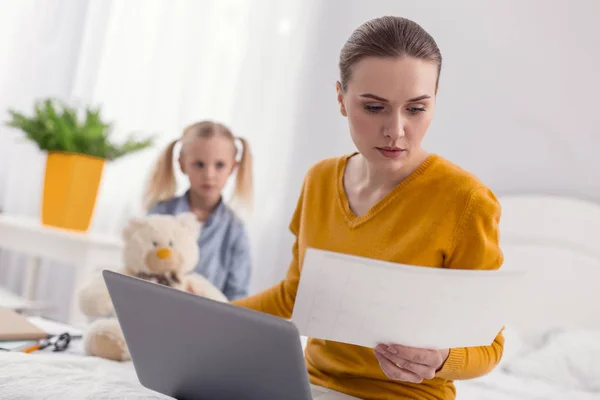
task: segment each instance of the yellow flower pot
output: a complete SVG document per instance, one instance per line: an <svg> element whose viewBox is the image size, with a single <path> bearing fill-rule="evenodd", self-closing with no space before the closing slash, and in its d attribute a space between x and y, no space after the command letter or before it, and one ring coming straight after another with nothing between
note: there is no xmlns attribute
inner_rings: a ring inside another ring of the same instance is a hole
<svg viewBox="0 0 600 400"><path fill-rule="evenodd" d="M87 231L93 215L99 186L101 180L105 159L73 153L52 152L48 154L46 165L42 206L42 224L77 231Z"/></svg>

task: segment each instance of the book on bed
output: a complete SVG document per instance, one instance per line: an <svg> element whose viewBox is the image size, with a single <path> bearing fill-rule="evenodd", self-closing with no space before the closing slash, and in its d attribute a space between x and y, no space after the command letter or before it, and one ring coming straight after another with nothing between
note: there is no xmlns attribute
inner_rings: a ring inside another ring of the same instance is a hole
<svg viewBox="0 0 600 400"><path fill-rule="evenodd" d="M38 327L27 320L27 318L9 309L0 308L0 342L7 342L37 340L43 339L48 337L48 333Z"/></svg>

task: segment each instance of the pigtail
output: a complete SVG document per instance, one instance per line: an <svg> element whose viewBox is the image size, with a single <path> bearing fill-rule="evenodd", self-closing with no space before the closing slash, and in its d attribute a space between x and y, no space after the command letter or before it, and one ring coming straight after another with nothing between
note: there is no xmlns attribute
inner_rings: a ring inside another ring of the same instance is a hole
<svg viewBox="0 0 600 400"><path fill-rule="evenodd" d="M176 192L176 180L173 165L173 158L174 148L178 140L173 140L161 154L157 162L154 167L152 174L145 192L144 203L145 209L147 212L160 201L168 200L174 196Z"/></svg>
<svg viewBox="0 0 600 400"><path fill-rule="evenodd" d="M242 153L237 172L235 188L233 195L234 202L241 203L240 205L248 207L251 211L253 204L253 167L252 156L248 142L246 139L239 137L238 139L242 145Z"/></svg>

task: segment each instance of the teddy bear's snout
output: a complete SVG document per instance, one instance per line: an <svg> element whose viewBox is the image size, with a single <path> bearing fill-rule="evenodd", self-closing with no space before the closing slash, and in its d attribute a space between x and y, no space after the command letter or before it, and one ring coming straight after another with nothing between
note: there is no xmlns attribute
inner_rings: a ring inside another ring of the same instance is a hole
<svg viewBox="0 0 600 400"><path fill-rule="evenodd" d="M159 248L156 252L157 257L160 259L165 260L171 257L171 250L168 248Z"/></svg>
<svg viewBox="0 0 600 400"><path fill-rule="evenodd" d="M181 267L183 260L181 254L175 249L166 246L164 247L157 247L146 253L145 258L146 267L153 273L163 273L171 271L176 271Z"/></svg>

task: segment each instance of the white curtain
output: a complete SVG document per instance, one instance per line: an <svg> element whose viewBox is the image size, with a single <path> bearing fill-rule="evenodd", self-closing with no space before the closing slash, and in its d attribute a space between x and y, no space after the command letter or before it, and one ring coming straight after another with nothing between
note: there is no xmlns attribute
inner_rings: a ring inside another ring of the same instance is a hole
<svg viewBox="0 0 600 400"><path fill-rule="evenodd" d="M263 288L269 281L273 231L282 225L281 214L288 218L288 208L280 204L290 190L285 186L287 162L293 147L291 139L296 93L302 86L300 71L316 2L263 0L259 1L233 0L208 1L164 0L0 0L0 120L6 121L8 107L30 113L34 100L48 96L56 97L77 105L102 105L103 115L114 123L113 140L121 141L132 131L140 136L157 135L155 147L108 164L105 168L91 231L116 235L128 218L140 212L142 190L153 162L166 144L178 136L188 123L208 118L223 121L237 134L249 139L254 155L256 208L249 225L255 261L253 288ZM18 132L3 125L0 129L0 208L6 213L38 218L46 156ZM38 284L39 299L59 305L49 316L63 319L73 292L73 275L71 267L44 260ZM3 250L0 259L0 284L16 292L22 287L24 256ZM180 191L185 190L185 180L179 175Z"/></svg>

